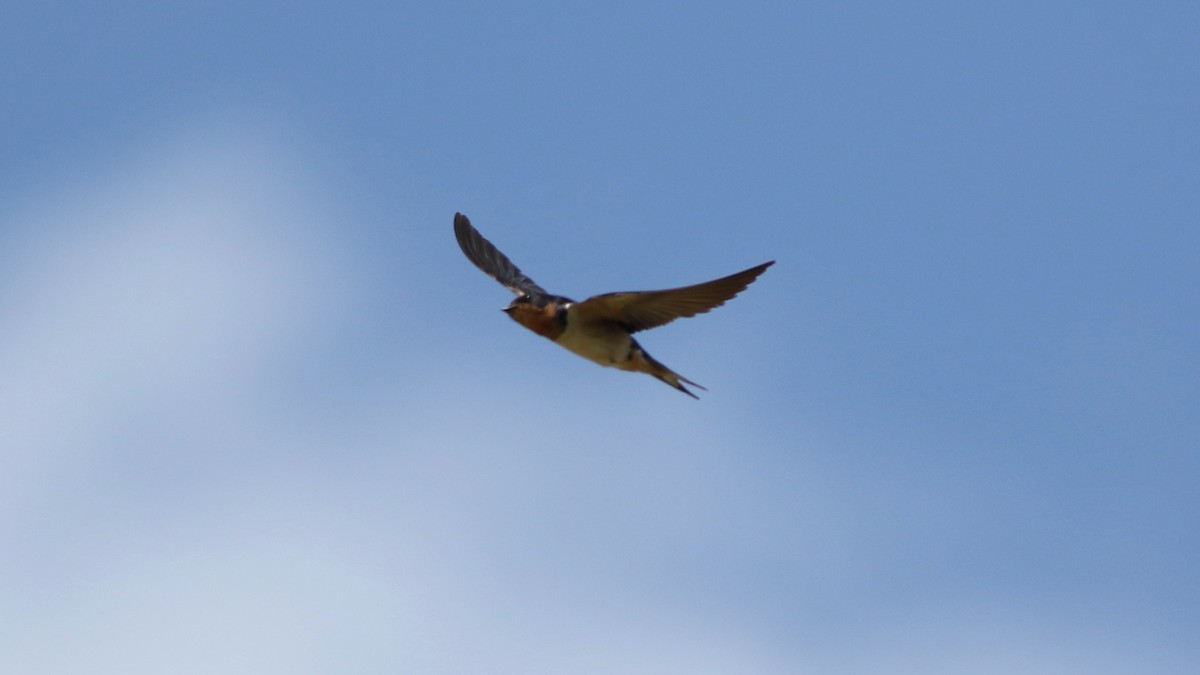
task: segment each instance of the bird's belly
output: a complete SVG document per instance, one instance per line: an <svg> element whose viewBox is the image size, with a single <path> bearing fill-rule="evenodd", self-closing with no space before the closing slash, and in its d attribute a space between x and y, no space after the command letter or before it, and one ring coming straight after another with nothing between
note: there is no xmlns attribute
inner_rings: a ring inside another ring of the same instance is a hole
<svg viewBox="0 0 1200 675"><path fill-rule="evenodd" d="M619 366L629 359L632 343L632 337L618 326L604 326L572 324L569 319L566 328L555 341L560 345L578 355L604 366Z"/></svg>

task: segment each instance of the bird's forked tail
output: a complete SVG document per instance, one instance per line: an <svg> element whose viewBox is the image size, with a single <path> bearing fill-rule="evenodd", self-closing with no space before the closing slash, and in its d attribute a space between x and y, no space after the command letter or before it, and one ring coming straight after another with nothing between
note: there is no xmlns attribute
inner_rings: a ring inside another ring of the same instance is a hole
<svg viewBox="0 0 1200 675"><path fill-rule="evenodd" d="M685 383L702 390L707 391L705 387L673 371L644 351L635 343L634 354L631 360L641 366L632 369L649 374L678 390L698 400L698 396L684 386Z"/></svg>

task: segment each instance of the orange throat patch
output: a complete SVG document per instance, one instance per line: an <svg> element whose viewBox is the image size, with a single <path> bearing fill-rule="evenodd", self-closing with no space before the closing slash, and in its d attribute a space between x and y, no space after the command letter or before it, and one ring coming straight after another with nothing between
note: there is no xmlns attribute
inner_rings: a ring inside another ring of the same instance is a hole
<svg viewBox="0 0 1200 675"><path fill-rule="evenodd" d="M542 308L537 308L530 305L519 305L509 312L509 316L528 329L548 339L555 340L565 331L565 321L561 321L557 316L556 309L553 304L549 304Z"/></svg>

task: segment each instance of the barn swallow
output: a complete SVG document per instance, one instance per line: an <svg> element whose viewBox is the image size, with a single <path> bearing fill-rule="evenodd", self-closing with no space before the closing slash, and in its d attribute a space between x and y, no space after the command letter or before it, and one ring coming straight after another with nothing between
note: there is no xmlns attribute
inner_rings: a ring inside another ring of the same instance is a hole
<svg viewBox="0 0 1200 675"><path fill-rule="evenodd" d="M597 295L580 302L549 293L527 276L473 227L466 216L457 212L454 221L455 234L462 251L473 264L518 296L503 311L519 324L579 355L603 366L648 374L694 398L699 398L684 386L704 387L676 373L649 355L631 335L636 332L664 325L678 318L690 317L716 308L745 289L775 261L770 261L720 279L685 287L657 291L621 292Z"/></svg>

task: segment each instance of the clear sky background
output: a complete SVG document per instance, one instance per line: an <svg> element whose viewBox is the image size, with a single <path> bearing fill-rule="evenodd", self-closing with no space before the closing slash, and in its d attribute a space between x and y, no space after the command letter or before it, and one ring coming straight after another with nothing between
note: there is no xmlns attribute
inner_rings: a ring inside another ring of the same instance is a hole
<svg viewBox="0 0 1200 675"><path fill-rule="evenodd" d="M17 3L0 23L0 673L1186 673L1200 661L1200 13L1195 3L559 3ZM512 297L463 258L451 231L460 210L544 287L569 297L697 283L774 258L779 263L727 307L644 334L650 353L711 390L697 402L648 377L599 368L523 330L498 311Z"/></svg>

